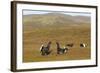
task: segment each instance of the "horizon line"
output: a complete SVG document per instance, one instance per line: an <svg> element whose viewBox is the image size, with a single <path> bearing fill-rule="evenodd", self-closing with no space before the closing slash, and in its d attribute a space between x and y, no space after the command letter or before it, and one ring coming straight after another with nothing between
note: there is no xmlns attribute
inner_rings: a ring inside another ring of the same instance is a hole
<svg viewBox="0 0 100 73"><path fill-rule="evenodd" d="M87 12L71 12L67 11L69 12L61 11L46 11L34 10L23 10L22 14L25 15L32 15L33 14L40 15L38 14L42 15L43 14L56 13L64 14L74 16L91 16L91 13Z"/></svg>

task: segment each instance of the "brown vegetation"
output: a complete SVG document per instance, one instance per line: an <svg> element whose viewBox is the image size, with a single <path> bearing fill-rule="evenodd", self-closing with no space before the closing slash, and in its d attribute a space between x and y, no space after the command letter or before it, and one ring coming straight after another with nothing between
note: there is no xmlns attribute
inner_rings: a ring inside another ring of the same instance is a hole
<svg viewBox="0 0 100 73"><path fill-rule="evenodd" d="M76 19L75 20L71 19L72 18L76 18L74 16L72 17L69 16L67 17L67 14L65 17L63 16L64 17L62 21L58 22L56 20L60 19L62 15L57 17L57 15L55 15L56 19L54 19L52 23L52 21L50 21L51 14L50 16L43 15L40 17L40 15L38 16L34 16L33 14L33 17L28 16L24 16L23 21L23 30L24 28L23 33L23 62L31 62L48 61L52 61L69 60L75 60L90 59L91 57L91 49L90 45L91 47L90 41L91 43L90 38L91 37L90 35L91 33L90 32L91 30L89 20L87 23L87 20L83 22L82 21L80 22L76 22ZM65 44L72 43L75 45L69 49L68 53L60 55L57 55L56 50L56 43L55 43L57 40L60 44L62 48ZM46 56L42 56L40 53L39 49L42 44L46 45L48 41L52 41L51 47L52 53L50 55ZM86 47L82 49L79 44L82 43L82 42L87 44L87 47ZM45 18L40 20L39 18ZM70 18L69 20L68 18L68 17L70 17ZM68 20L71 22L66 21ZM49 24L51 23L52 25ZM33 23L32 21L33 19ZM38 22L35 22L36 21Z"/></svg>

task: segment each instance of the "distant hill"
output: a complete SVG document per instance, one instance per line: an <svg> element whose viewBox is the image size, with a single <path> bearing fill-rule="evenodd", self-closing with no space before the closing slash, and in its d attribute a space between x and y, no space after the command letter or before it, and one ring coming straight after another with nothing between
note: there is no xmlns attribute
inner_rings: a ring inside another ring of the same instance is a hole
<svg viewBox="0 0 100 73"><path fill-rule="evenodd" d="M70 25L68 26L77 25L86 24L90 24L91 20L89 19L92 19L88 16L73 16L65 14L59 13L49 13L45 14L35 14L27 15L23 15L23 24L26 26L37 27L41 27L54 26L52 27L57 26L63 26Z"/></svg>

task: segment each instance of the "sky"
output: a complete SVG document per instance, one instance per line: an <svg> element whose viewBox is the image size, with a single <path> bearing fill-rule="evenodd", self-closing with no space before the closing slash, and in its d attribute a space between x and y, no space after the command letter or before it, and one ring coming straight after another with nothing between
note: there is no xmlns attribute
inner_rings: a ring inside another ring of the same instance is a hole
<svg viewBox="0 0 100 73"><path fill-rule="evenodd" d="M23 10L23 15L38 14L45 14L55 12L57 11L40 11L28 10ZM79 12L65 12L63 11L61 12L62 11L56 13L61 13L74 16L91 16L91 13L87 13Z"/></svg>

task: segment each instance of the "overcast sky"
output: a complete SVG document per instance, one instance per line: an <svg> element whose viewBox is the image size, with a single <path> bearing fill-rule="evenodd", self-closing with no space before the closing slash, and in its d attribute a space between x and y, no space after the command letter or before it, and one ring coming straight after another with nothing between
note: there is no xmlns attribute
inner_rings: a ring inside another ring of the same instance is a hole
<svg viewBox="0 0 100 73"><path fill-rule="evenodd" d="M57 11L37 11L27 10L23 10L23 15L38 14L42 14L53 13ZM74 16L80 15L78 16L91 16L91 13L87 13L79 12L60 12L62 11L56 13L61 13Z"/></svg>

